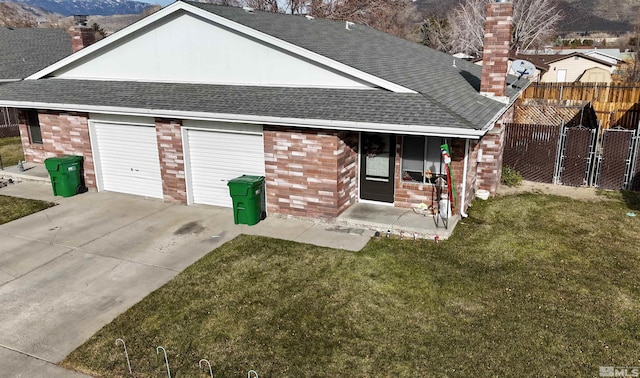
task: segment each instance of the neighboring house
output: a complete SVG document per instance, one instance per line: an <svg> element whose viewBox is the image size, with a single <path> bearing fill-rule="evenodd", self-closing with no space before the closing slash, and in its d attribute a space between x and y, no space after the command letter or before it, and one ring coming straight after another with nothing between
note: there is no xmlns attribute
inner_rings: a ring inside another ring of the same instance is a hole
<svg viewBox="0 0 640 378"><path fill-rule="evenodd" d="M473 64L362 25L207 4L177 1L140 21L18 82L0 86L0 105L21 108L21 130L26 160L40 162L51 156L74 154L84 156L84 177L87 187L163 199L181 203L231 207L226 181L242 174L265 175L267 212L287 215L332 218L361 200L407 208L433 199L435 178L425 173L445 174L439 146L449 143L458 198L457 209L466 210L477 187L495 193L499 183L505 122L512 122L513 104L521 90L508 85L516 79L506 75L508 46L500 37L508 36L512 3L489 3L487 29L499 37L488 39L485 70ZM33 140L34 130L41 132L42 141Z"/></svg>
<svg viewBox="0 0 640 378"><path fill-rule="evenodd" d="M517 59L521 59L529 61L535 65L536 71L529 79L534 82L575 82L573 81L587 82L610 83L612 80L612 75L619 64L625 64L621 60L613 63L580 53L574 53L567 54L565 55L557 54L553 55L549 54L540 54L536 55L526 54L511 55L509 58L510 70L512 61ZM474 60L477 65L482 65L482 59Z"/></svg>
<svg viewBox="0 0 640 378"><path fill-rule="evenodd" d="M612 82L611 75L615 71L616 64L605 61L580 53L572 53L565 55L544 55L540 56L549 67L548 72L542 75L541 82L567 82L597 80L597 82L608 83ZM585 76L586 71L595 68L597 69L595 74L589 73Z"/></svg>

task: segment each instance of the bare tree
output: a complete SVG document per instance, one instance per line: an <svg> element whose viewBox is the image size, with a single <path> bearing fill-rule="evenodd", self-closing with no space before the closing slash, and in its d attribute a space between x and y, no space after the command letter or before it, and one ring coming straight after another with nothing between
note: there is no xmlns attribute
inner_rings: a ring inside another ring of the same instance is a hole
<svg viewBox="0 0 640 378"><path fill-rule="evenodd" d="M486 7L489 0L466 0L447 15L448 31L441 33L437 41L429 40L430 46L452 53L462 52L474 56L481 56L484 37L484 26L486 18ZM511 51L520 51L539 46L556 33L556 27L563 17L561 11L554 6L551 0L513 0L513 17L511 43Z"/></svg>
<svg viewBox="0 0 640 378"><path fill-rule="evenodd" d="M398 36L405 37L411 32L411 28L414 23L414 19L416 14L413 2L409 0L310 0L308 12L315 17L348 21L365 24L372 27Z"/></svg>

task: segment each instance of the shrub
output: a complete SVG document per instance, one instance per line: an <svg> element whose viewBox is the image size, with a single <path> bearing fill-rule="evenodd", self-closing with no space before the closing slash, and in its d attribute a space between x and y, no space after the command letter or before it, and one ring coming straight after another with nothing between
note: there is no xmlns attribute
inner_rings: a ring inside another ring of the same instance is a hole
<svg viewBox="0 0 640 378"><path fill-rule="evenodd" d="M515 170L509 167L503 167L501 177L501 184L511 187L520 186L522 183L523 178L521 174Z"/></svg>

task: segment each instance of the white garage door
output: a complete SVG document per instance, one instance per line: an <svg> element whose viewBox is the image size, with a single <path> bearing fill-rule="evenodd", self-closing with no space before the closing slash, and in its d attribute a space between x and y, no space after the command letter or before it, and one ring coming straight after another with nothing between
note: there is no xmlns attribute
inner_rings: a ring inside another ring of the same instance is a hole
<svg viewBox="0 0 640 378"><path fill-rule="evenodd" d="M102 190L118 192L156 198L163 198L161 173L155 127L97 122L93 122L94 134L94 147L97 151L96 160L99 166L98 172Z"/></svg>
<svg viewBox="0 0 640 378"><path fill-rule="evenodd" d="M265 172L264 161L264 148L261 126L251 126L253 133L236 133L228 131L217 131L187 130L187 157L189 177L188 182L192 203L212 205L226 207L232 207L232 202L227 185L228 180L245 174L259 176L264 176ZM250 125L243 125L244 130Z"/></svg>

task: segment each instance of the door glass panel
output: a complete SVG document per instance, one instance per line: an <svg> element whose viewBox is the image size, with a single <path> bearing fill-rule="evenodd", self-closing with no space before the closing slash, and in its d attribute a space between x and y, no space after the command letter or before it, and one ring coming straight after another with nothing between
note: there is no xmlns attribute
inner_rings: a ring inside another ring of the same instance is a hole
<svg viewBox="0 0 640 378"><path fill-rule="evenodd" d="M388 181L390 176L389 172L390 146L390 135L371 134L365 136L363 139L363 151L366 155L366 179L376 181Z"/></svg>

